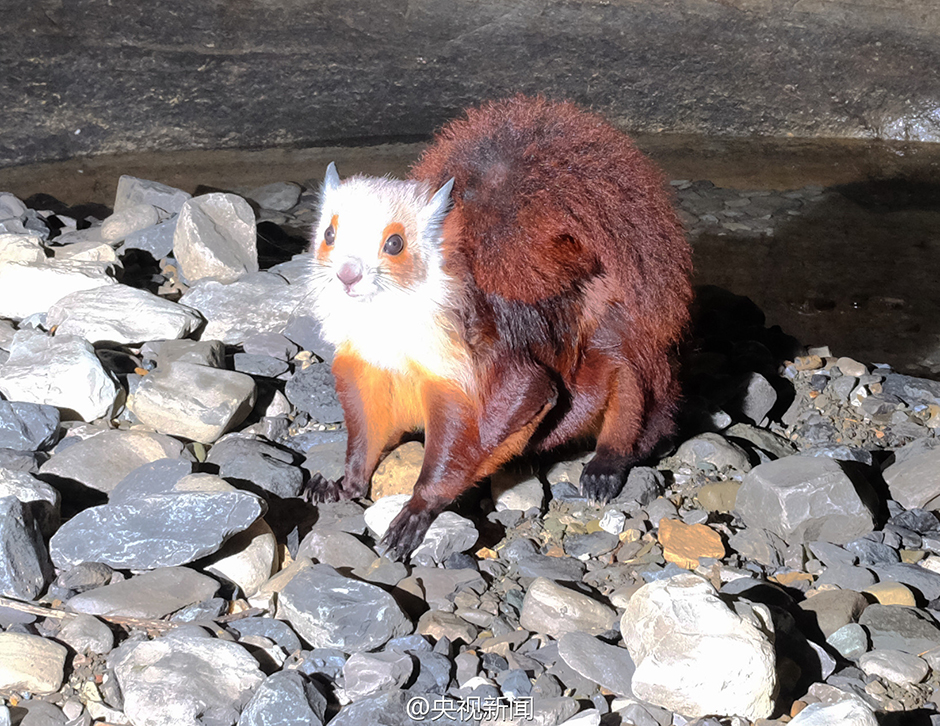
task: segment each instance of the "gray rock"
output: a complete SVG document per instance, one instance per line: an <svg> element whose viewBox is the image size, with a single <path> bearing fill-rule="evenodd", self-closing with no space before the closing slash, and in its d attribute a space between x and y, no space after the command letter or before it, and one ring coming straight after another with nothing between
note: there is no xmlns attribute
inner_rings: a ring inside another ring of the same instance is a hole
<svg viewBox="0 0 940 726"><path fill-rule="evenodd" d="M653 528L658 528L662 519L678 519L678 511L675 505L668 499L664 497L660 497L650 502L646 507L647 517Z"/></svg>
<svg viewBox="0 0 940 726"><path fill-rule="evenodd" d="M103 221L100 231L102 239L110 243L120 242L130 234L156 225L159 221L159 212L153 205L145 203L140 203L127 206L120 210L115 212Z"/></svg>
<svg viewBox="0 0 940 726"><path fill-rule="evenodd" d="M856 622L858 618L869 603L863 594L852 590L832 590L819 592L799 603L799 607L814 619L824 637L828 638L847 624Z"/></svg>
<svg viewBox="0 0 940 726"><path fill-rule="evenodd" d="M373 550L351 534L345 532L325 529L317 525L302 541L297 552L296 557L308 557L319 563L327 564L337 569L346 569L369 568L379 556Z"/></svg>
<svg viewBox="0 0 940 726"><path fill-rule="evenodd" d="M737 496L736 506L748 527L758 527L772 532L790 544L818 540L842 544L853 540L873 530L877 497L867 482L851 480L839 463L829 459L798 456L792 456L759 465L746 475Z"/></svg>
<svg viewBox="0 0 940 726"><path fill-rule="evenodd" d="M153 361L159 365L166 365L173 362L183 362L215 368L224 368L225 350L223 343L217 340L167 340L146 343L141 349L141 354L144 359Z"/></svg>
<svg viewBox="0 0 940 726"><path fill-rule="evenodd" d="M285 362L294 358L300 350L299 346L280 333L267 332L252 336L243 342L242 347L245 353L259 355L269 356Z"/></svg>
<svg viewBox="0 0 940 726"><path fill-rule="evenodd" d="M254 381L245 374L181 362L174 362L159 367L144 378L128 401L127 406L141 422L161 432L207 443L213 442L245 419L254 405L256 392Z"/></svg>
<svg viewBox="0 0 940 726"><path fill-rule="evenodd" d="M59 529L49 543L53 560L59 568L73 566L84 561L103 562L115 568L148 569L185 564L218 551L227 538L245 530L264 513L264 503L257 496L244 492L197 492L187 493L155 494L130 502L104 505L83 510Z"/></svg>
<svg viewBox="0 0 940 726"><path fill-rule="evenodd" d="M77 653L88 653L107 654L114 648L114 636L109 627L95 616L80 614L73 618L66 620L55 636L57 640L67 645Z"/></svg>
<svg viewBox="0 0 940 726"><path fill-rule="evenodd" d="M353 653L343 667L344 687L346 694L354 701L379 692L400 689L410 679L414 671L414 661L410 655L394 651L373 653Z"/></svg>
<svg viewBox="0 0 940 726"><path fill-rule="evenodd" d="M296 450L302 451L306 457L302 467L312 474L319 474L329 480L334 481L344 475L347 443L347 436L345 431L325 431L321 432L312 432L289 439L286 443Z"/></svg>
<svg viewBox="0 0 940 726"><path fill-rule="evenodd" d="M285 362L269 356L244 353L236 353L233 357L233 366L236 371L259 377L272 378L278 378L290 370L289 364Z"/></svg>
<svg viewBox="0 0 940 726"><path fill-rule="evenodd" d="M94 615L121 615L142 618L161 618L189 605L207 600L215 595L219 588L219 582L184 566L158 569L76 595L68 601L67 606L71 611Z"/></svg>
<svg viewBox="0 0 940 726"><path fill-rule="evenodd" d="M113 569L102 563L89 563L85 562L60 573L55 582L56 586L75 594L106 585L111 582L114 573Z"/></svg>
<svg viewBox="0 0 940 726"><path fill-rule="evenodd" d="M728 538L728 545L740 554L747 558L767 567L776 569L782 566L786 549L786 543L776 535L763 529L751 527L741 530Z"/></svg>
<svg viewBox="0 0 940 726"><path fill-rule="evenodd" d="M566 538L564 544L565 553L569 556L583 561L610 552L618 546L620 542L619 537L604 531L600 531L581 535L571 535Z"/></svg>
<svg viewBox="0 0 940 726"><path fill-rule="evenodd" d="M41 594L54 575L40 527L33 514L31 507L13 496L0 496L0 594L24 600L31 600Z"/></svg>
<svg viewBox="0 0 940 726"><path fill-rule="evenodd" d="M109 496L109 504L130 503L151 495L168 493L174 491L174 485L182 479L192 473L193 463L185 459L176 459L166 458L143 464L129 473L114 487Z"/></svg>
<svg viewBox="0 0 940 726"><path fill-rule="evenodd" d="M676 453L677 458L681 461L701 469L713 468L719 470L733 470L743 472L750 471L751 467L746 453L738 446L716 433L704 433L686 441L681 445Z"/></svg>
<svg viewBox="0 0 940 726"><path fill-rule="evenodd" d="M859 624L869 632L873 649L897 650L916 655L940 646L940 629L928 615L917 609L898 605L883 605L875 603L868 606L859 618Z"/></svg>
<svg viewBox="0 0 940 726"><path fill-rule="evenodd" d="M813 555L824 564L828 566L841 565L853 565L858 562L858 558L855 554L840 546L827 542L816 541L808 544L808 548Z"/></svg>
<svg viewBox="0 0 940 726"><path fill-rule="evenodd" d="M0 265L0 316L20 320L36 313L44 313L63 297L73 292L117 284L109 274L110 264L106 262L94 262L49 258L27 264L22 262L5 262Z"/></svg>
<svg viewBox="0 0 940 726"><path fill-rule="evenodd" d="M920 404L940 403L940 382L928 379L904 375L896 373L888 373L885 377L882 385L884 394L896 396L906 403L910 408Z"/></svg>
<svg viewBox="0 0 940 726"><path fill-rule="evenodd" d="M444 694L451 684L454 665L449 658L439 653L419 651L408 651L418 663L418 674L413 683L409 688L417 693Z"/></svg>
<svg viewBox="0 0 940 726"><path fill-rule="evenodd" d="M726 402L725 407L737 418L742 418L746 421L753 424L760 424L776 403L777 395L772 385L759 373L754 372L749 375L742 384L738 394L730 401Z"/></svg>
<svg viewBox="0 0 940 726"><path fill-rule="evenodd" d="M617 616L613 609L588 596L557 584L545 578L536 578L528 588L524 598L520 615L520 623L522 627L535 632L548 634L556 639L569 632L582 632L599 636L615 627Z"/></svg>
<svg viewBox="0 0 940 726"><path fill-rule="evenodd" d="M468 589L481 595L486 589L486 582L477 570L468 568L460 569L445 569L438 567L419 567L413 567L410 577L398 583L399 588L414 591L409 585L413 582L419 591L423 593L423 598L431 608L444 611L449 611L453 609L453 596L458 592Z"/></svg>
<svg viewBox="0 0 940 726"><path fill-rule="evenodd" d="M940 439L930 437L913 441L895 452L893 462L885 468L882 473L892 498L907 509L919 508L928 509L936 509L940 504Z"/></svg>
<svg viewBox="0 0 940 726"><path fill-rule="evenodd" d="M91 489L109 493L126 477L139 467L161 459L177 459L182 455L183 445L178 441L168 436L137 431L106 430L89 438L79 441L56 453L41 467L41 474L77 482Z"/></svg>
<svg viewBox="0 0 940 726"><path fill-rule="evenodd" d="M416 722L409 714L408 703L416 698L423 698L429 712L438 697L397 690L367 697L346 706L329 722L331 726L362 726L366 724L370 726L413 726ZM471 726L471 720L456 720L445 716L432 722L449 726ZM452 705L451 712L460 713L456 707ZM448 699L449 703L456 704L452 700Z"/></svg>
<svg viewBox="0 0 940 726"><path fill-rule="evenodd" d="M749 442L776 460L794 454L796 450L791 442L774 432L745 423L737 423L724 430L723 435L733 442L737 439Z"/></svg>
<svg viewBox="0 0 940 726"><path fill-rule="evenodd" d="M829 585L835 585L842 589L861 591L879 580L871 570L863 567L838 564L827 567L816 579L816 586Z"/></svg>
<svg viewBox="0 0 940 726"><path fill-rule="evenodd" d="M246 274L258 271L255 218L250 206L246 201L236 195L223 193L210 193L185 201L181 207L174 236L174 253L187 280L194 282L207 278L230 284Z"/></svg>
<svg viewBox="0 0 940 726"><path fill-rule="evenodd" d="M900 562L900 555L897 548L863 537L846 544L844 549L857 555L860 564L866 566L896 563Z"/></svg>
<svg viewBox="0 0 940 726"><path fill-rule="evenodd" d="M123 344L135 344L150 340L183 338L194 332L203 322L202 316L195 310L159 297L149 292L124 285L112 285L71 293L58 300L47 312L47 325L57 326L56 335L76 335L92 343L107 341Z"/></svg>
<svg viewBox="0 0 940 726"><path fill-rule="evenodd" d="M497 511L507 510L525 512L533 508L541 510L544 503L544 491L543 484L537 476L500 470L490 477L491 495Z"/></svg>
<svg viewBox="0 0 940 726"><path fill-rule="evenodd" d="M0 391L7 399L55 406L70 417L78 416L87 422L112 413L120 390L113 379L103 367L89 342L75 336L48 336L35 330L20 330L15 335L8 360L0 366Z"/></svg>
<svg viewBox="0 0 940 726"><path fill-rule="evenodd" d="M239 619L228 627L236 632L241 637L258 636L271 640L281 647L287 653L294 653L302 648L301 641L286 622L267 616L257 616Z"/></svg>
<svg viewBox="0 0 940 726"><path fill-rule="evenodd" d="M840 461L857 462L869 466L872 464L872 457L870 452L861 448L844 445L830 444L823 444L810 447L801 452L802 456L821 457L825 457Z"/></svg>
<svg viewBox="0 0 940 726"><path fill-rule="evenodd" d="M285 395L296 408L308 414L316 421L327 424L343 422L343 410L335 391L335 380L328 364L321 363L311 365L303 369L296 370L285 386Z"/></svg>
<svg viewBox="0 0 940 726"><path fill-rule="evenodd" d="M296 206L300 198L302 189L299 185L289 182L275 182L251 190L244 196L254 201L262 208L278 211L287 211Z"/></svg>
<svg viewBox="0 0 940 726"><path fill-rule="evenodd" d="M29 506L43 536L50 537L59 526L60 518L59 514L60 494L55 488L24 471L18 471L5 468L0 464L0 497L12 496Z"/></svg>
<svg viewBox="0 0 940 726"><path fill-rule="evenodd" d="M52 445L57 438L60 418L58 410L54 406L15 401L0 401L0 448L20 450L43 450Z"/></svg>
<svg viewBox="0 0 940 726"><path fill-rule="evenodd" d="M479 533L471 521L452 512L445 512L438 515L431 524L422 542L411 554L411 561L417 564L438 564L447 559L450 555L467 551L475 545L479 537Z"/></svg>
<svg viewBox="0 0 940 726"><path fill-rule="evenodd" d="M633 595L621 620L623 639L637 667L632 680L632 690L636 696L655 705L694 718L710 715L737 715L748 719L767 718L773 710L777 676L773 645L765 630L771 628L770 614L765 606L749 607L739 600L732 611L704 578L690 573L647 584Z"/></svg>
<svg viewBox="0 0 940 726"><path fill-rule="evenodd" d="M149 204L157 208L165 216L178 213L186 200L190 199L191 195L183 191L158 182L141 179L127 175L123 175L119 178L114 203L114 211L119 212L139 204Z"/></svg>
<svg viewBox="0 0 940 726"><path fill-rule="evenodd" d="M877 726L878 721L872 709L860 698L856 696L846 695L845 699L832 703L819 702L810 704L800 712L789 722L789 726L830 726L834 724L841 726Z"/></svg>
<svg viewBox="0 0 940 726"><path fill-rule="evenodd" d="M580 632L569 632L562 636L558 644L559 655L569 666L581 675L620 696L633 697L631 683L635 669L635 665L627 649L610 645L590 635Z"/></svg>
<svg viewBox="0 0 940 726"><path fill-rule="evenodd" d="M332 363L335 351L332 345L322 339L320 322L311 316L294 314L290 317L283 331L284 335L303 349L312 352L322 360L328 363Z"/></svg>
<svg viewBox="0 0 940 726"><path fill-rule="evenodd" d="M67 649L61 644L33 635L10 632L0 633L0 687L4 692L17 691L41 695L53 693L59 690L63 682L67 654Z"/></svg>
<svg viewBox="0 0 940 726"><path fill-rule="evenodd" d="M344 577L329 565L310 565L296 574L280 592L278 616L286 619L301 636L314 647L336 648L347 653L365 652L376 649L389 640L412 632L413 626L392 597L377 586Z"/></svg>
<svg viewBox="0 0 940 726"><path fill-rule="evenodd" d="M848 660L855 661L869 649L869 640L868 635L864 628L857 623L852 622L845 625L829 635L826 639L827 644L836 650L840 655Z"/></svg>
<svg viewBox="0 0 940 726"><path fill-rule="evenodd" d="M131 233L125 236L121 249L122 253L129 250L140 250L150 254L153 259L158 261L169 256L173 250L173 242L176 228L177 218L175 215L161 223Z"/></svg>
<svg viewBox="0 0 940 726"><path fill-rule="evenodd" d="M238 726L320 726L325 722L327 702L325 697L314 684L297 671L280 671L269 676L258 687L245 707L238 721Z"/></svg>
<svg viewBox="0 0 940 726"><path fill-rule="evenodd" d="M11 193L3 192L0 195L0 220L15 219L25 218L27 212L27 208L21 200Z"/></svg>
<svg viewBox="0 0 940 726"><path fill-rule="evenodd" d="M254 658L240 645L210 638L189 638L181 636L147 641L130 642L113 652L107 663L113 670L124 699L124 711L132 723L139 726L177 726L182 723L201 723L228 726L236 723L239 715L265 677Z"/></svg>
<svg viewBox="0 0 940 726"><path fill-rule="evenodd" d="M194 286L182 296L179 302L197 310L207 319L207 324L200 337L204 339L215 339L231 345L236 345L257 334L267 332L282 333L295 310L302 308L310 292L307 285L291 285L283 277L266 272L259 272L227 285L211 280L205 280Z"/></svg>
<svg viewBox="0 0 940 726"><path fill-rule="evenodd" d="M15 710L18 726L69 726L74 723L66 715L62 709L50 702L38 699L31 699L27 701L20 701L17 705Z"/></svg>
<svg viewBox="0 0 940 726"><path fill-rule="evenodd" d="M637 503L641 506L645 506L661 495L665 489L665 481L663 476L656 468L646 467L633 467L629 472L623 488L619 494L614 500L615 503Z"/></svg>
<svg viewBox="0 0 940 726"><path fill-rule="evenodd" d="M256 487L282 498L290 498L299 496L303 488L304 479L303 470L294 464L295 454L263 441L252 439L232 437L219 442L211 447L205 462L219 466L219 475L235 483L241 487Z"/></svg>
<svg viewBox="0 0 940 726"><path fill-rule="evenodd" d="M878 676L886 680L903 686L919 683L927 676L929 669L927 663L921 658L914 655L894 650L880 650L876 649L861 656L858 665L868 676Z"/></svg>

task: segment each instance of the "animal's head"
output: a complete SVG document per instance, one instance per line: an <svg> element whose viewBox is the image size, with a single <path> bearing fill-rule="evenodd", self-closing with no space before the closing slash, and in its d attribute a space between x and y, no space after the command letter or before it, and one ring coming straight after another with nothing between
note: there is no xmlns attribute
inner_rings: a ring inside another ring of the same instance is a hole
<svg viewBox="0 0 940 726"><path fill-rule="evenodd" d="M316 261L315 285L320 293L336 303L347 300L362 303L377 301L392 294L415 292L440 278L440 228L449 209L452 180L435 192L426 183L359 176L353 176L341 182L334 163L327 168L323 186L320 215L309 249Z"/></svg>

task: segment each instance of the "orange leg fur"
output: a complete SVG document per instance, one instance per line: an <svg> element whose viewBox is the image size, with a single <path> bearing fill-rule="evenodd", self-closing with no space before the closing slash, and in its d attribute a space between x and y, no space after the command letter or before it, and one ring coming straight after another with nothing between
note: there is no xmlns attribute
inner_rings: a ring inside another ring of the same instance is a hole
<svg viewBox="0 0 940 726"><path fill-rule="evenodd" d="M428 380L422 390L426 421L425 459L411 499L392 523L385 539L390 551L400 556L408 554L419 545L434 518L458 496L522 450L556 399L555 387L545 370L530 365L500 365L478 400L471 399L467 394L446 382Z"/></svg>

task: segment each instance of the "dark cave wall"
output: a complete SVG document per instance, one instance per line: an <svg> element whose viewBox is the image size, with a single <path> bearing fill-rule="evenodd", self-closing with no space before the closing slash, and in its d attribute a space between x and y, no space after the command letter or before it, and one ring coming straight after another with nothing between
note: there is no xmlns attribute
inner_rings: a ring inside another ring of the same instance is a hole
<svg viewBox="0 0 940 726"><path fill-rule="evenodd" d="M518 91L572 99L604 113L625 129L731 135L759 134L940 140L940 22L930 0L847 0L842 2L746 0L583 1L579 0L200 0L109 0L0 0L0 166L122 151L299 146L423 138L469 103Z"/></svg>

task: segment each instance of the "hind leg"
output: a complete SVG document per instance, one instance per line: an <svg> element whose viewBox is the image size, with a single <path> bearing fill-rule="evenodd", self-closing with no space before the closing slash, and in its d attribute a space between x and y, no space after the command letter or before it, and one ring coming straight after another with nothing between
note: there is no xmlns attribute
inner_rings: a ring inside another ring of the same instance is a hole
<svg viewBox="0 0 940 726"><path fill-rule="evenodd" d="M614 374L601 429L598 435L595 455L582 472L580 482L582 491L589 499L605 502L616 496L623 487L629 468L651 454L658 443L672 433L676 386L668 360L664 358L652 368L653 372L646 370L642 372L632 365L624 364Z"/></svg>

